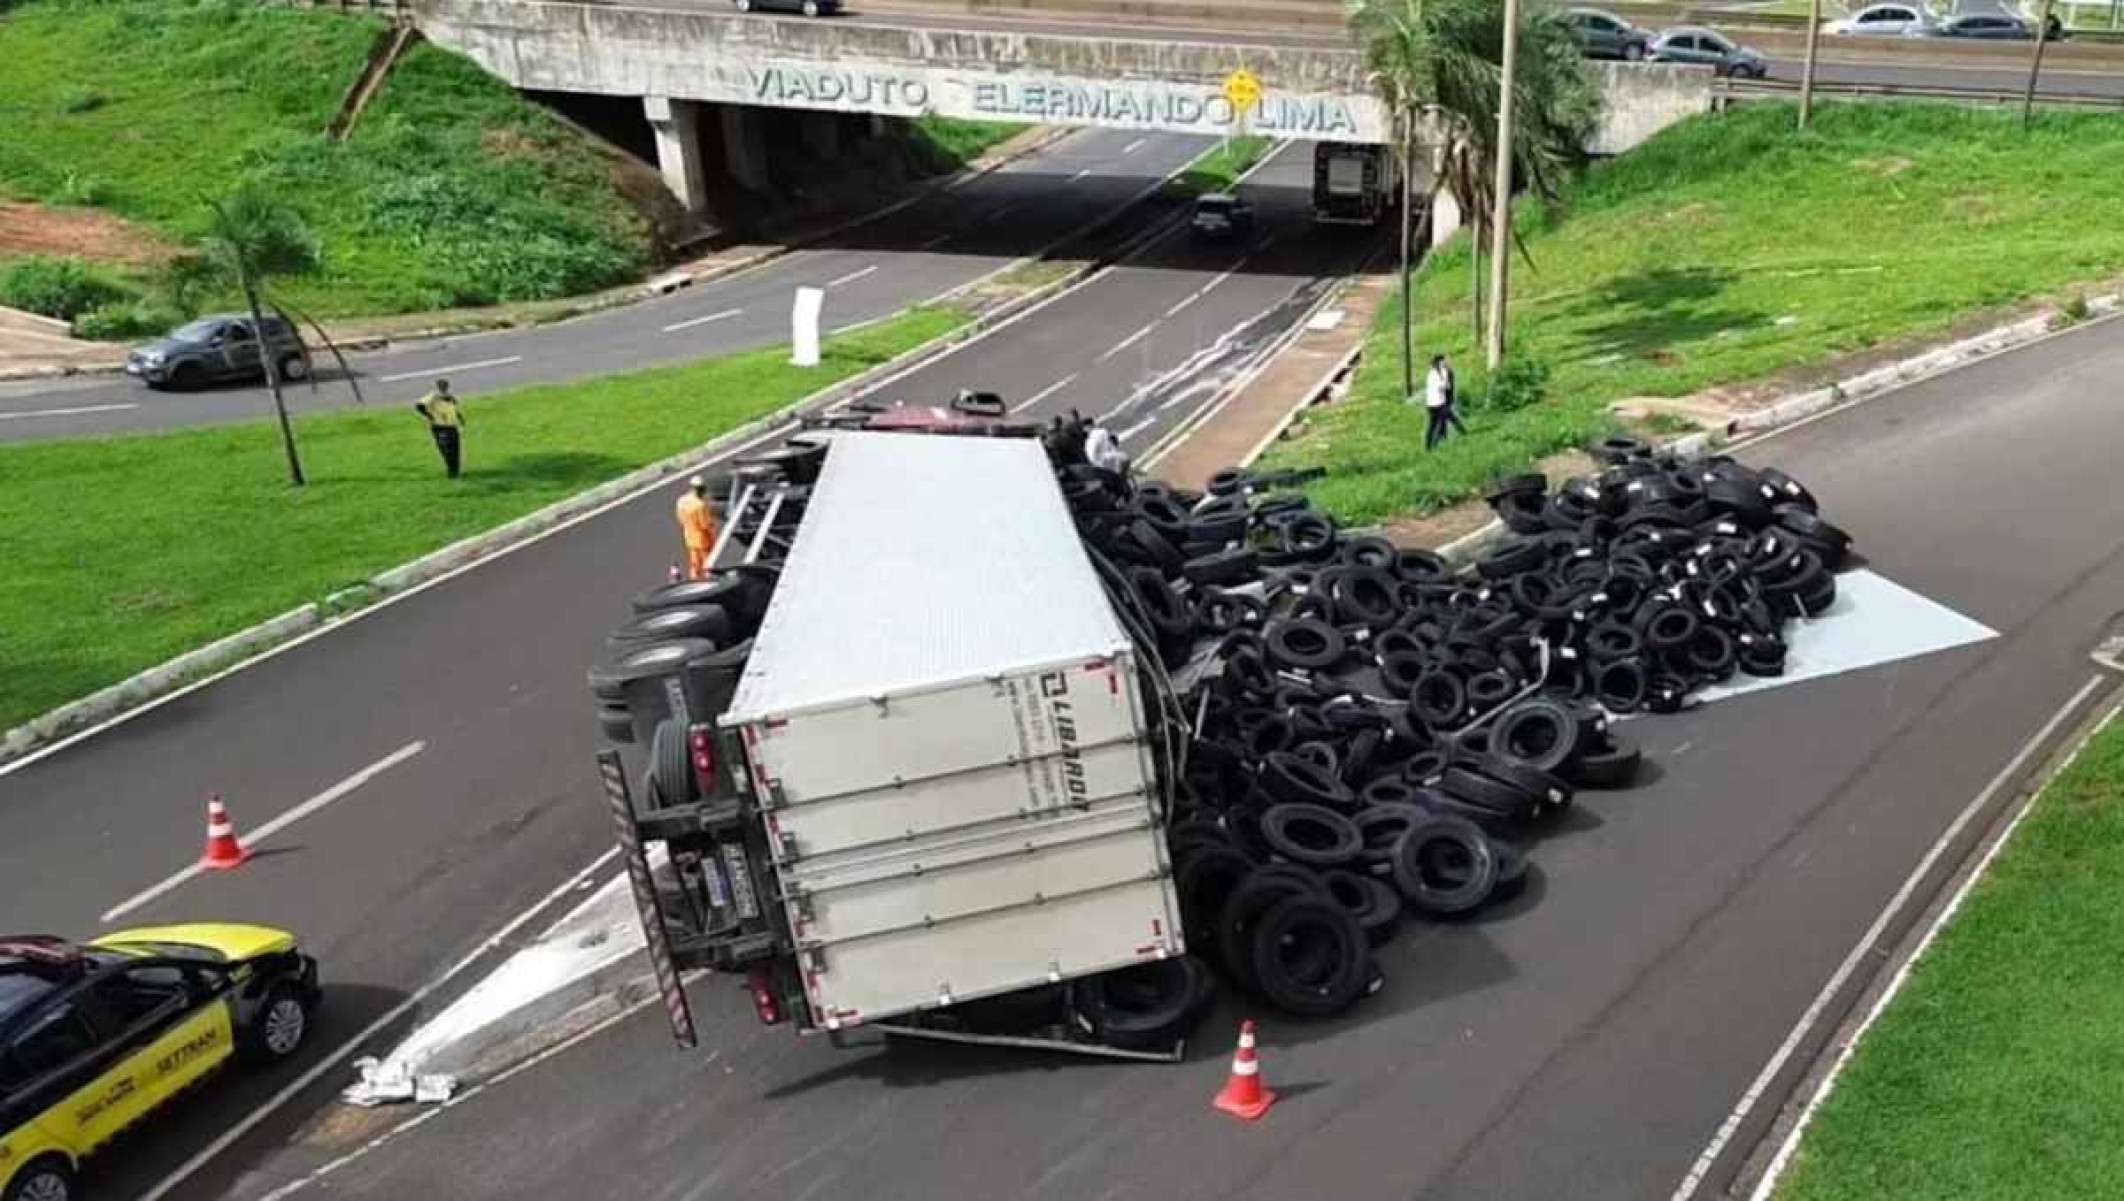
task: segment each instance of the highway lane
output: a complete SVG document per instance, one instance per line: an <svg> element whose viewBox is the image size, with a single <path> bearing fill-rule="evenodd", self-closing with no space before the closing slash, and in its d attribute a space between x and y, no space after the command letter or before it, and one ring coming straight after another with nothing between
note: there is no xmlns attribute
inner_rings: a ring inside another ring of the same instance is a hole
<svg viewBox="0 0 2124 1201"><path fill-rule="evenodd" d="M669 489L659 489L1 776L0 875L10 882L10 920L22 928L92 933L109 909L179 870L197 854L203 795L224 792L242 829L282 814L419 741L423 748L281 833L243 871L195 878L123 915L123 923L205 916L272 921L298 929L323 960L331 995L319 1052L387 1010L610 845L589 759L596 743L582 678L603 631L625 616L625 597L658 581L674 550ZM1196 245L1180 230L1069 294L882 393L926 398L969 385L1027 398L1056 361L1093 359L1121 320L1157 323L1152 332L1089 379L1079 402L1153 378L1270 309L1287 313L1289 297L1364 249L1339 234L1315 240L1301 187L1309 160L1295 151L1270 161L1261 176L1262 234L1274 237L1258 264L1241 264L1244 248ZM100 1196L137 1197L287 1078L233 1078L100 1160L88 1181ZM294 1133L350 1077L342 1068L176 1196L222 1196L238 1177L246 1196L337 1153L368 1128L359 1115L336 1114L324 1129ZM1024 411L1039 418L1070 403L1058 392ZM1144 445L1158 432L1147 426L1132 441Z"/></svg>
<svg viewBox="0 0 2124 1201"><path fill-rule="evenodd" d="M1858 52L1844 44L1824 42L1823 59L1817 63L1816 78L1818 85L1917 88L1969 88L2020 94L2027 85L2027 67L1948 64L1905 66L1898 63L1860 60ZM2042 72L2040 93L2046 96L2100 97L2124 101L2124 70L2094 70L2048 67ZM1805 67L1801 59L1771 58L1769 79L1798 83Z"/></svg>
<svg viewBox="0 0 2124 1201"><path fill-rule="evenodd" d="M624 1185L636 1197L1154 1199L1667 1197L1860 936L1959 810L2096 674L2085 655L2124 591L2124 492L2108 486L2124 415L2105 400L2124 365L2124 321L2091 326L1791 430L1743 452L1807 479L1878 571L2000 631L1988 642L1632 723L1657 765L1647 786L1585 797L1538 849L1527 896L1471 923L1435 926L1393 943L1382 959L1387 988L1343 1021L1265 1024L1265 1072L1287 1097L1260 1126L1239 1127L1206 1106L1223 1075L1232 1012L1219 1014L1181 1068L1096 1064L998 1050L919 1046L845 1052L757 1025L737 991L713 979L693 990L705 1048L676 1051L654 1007L344 1166L305 1195L394 1198L414 1185L463 1197L570 1196ZM1744 1154L1790 1079L1739 1125L1733 1153ZM1702 1196L1717 1196L1735 1164L1718 1159Z"/></svg>
<svg viewBox="0 0 2124 1201"><path fill-rule="evenodd" d="M879 318L987 275L1070 234L1184 166L1213 143L1193 136L1083 128L1032 154L938 192L905 209L760 266L660 298L547 326L422 341L349 357L370 404L400 404L422 395L436 375L448 375L473 406L482 391L676 362L787 341L794 288L805 285L827 289L824 324L828 331ZM0 441L63 437L257 419L271 411L263 385L233 385L186 393L154 392L124 377L98 376L0 384ZM353 394L333 369L321 371L319 388L291 387L286 394L297 413L351 406Z"/></svg>

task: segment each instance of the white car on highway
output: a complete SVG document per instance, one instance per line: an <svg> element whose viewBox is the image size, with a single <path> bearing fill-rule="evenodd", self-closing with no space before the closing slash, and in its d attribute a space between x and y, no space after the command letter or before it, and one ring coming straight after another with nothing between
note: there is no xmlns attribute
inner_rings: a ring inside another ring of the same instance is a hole
<svg viewBox="0 0 2124 1201"><path fill-rule="evenodd" d="M1931 32L1936 23L1930 13L1920 5L1903 3L1881 3L1868 6L1847 17L1824 23L1822 32L1833 35L1880 36L1921 36Z"/></svg>

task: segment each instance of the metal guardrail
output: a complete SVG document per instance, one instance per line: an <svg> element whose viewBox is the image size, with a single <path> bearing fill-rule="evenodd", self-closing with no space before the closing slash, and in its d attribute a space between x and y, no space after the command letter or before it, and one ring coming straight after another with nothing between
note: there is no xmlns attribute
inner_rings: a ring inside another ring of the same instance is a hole
<svg viewBox="0 0 2124 1201"><path fill-rule="evenodd" d="M1919 86L1817 81L1812 88L1817 96L1870 100L1928 100L1975 105L2017 106L2025 102L2022 91L1944 86ZM1721 78L1714 80L1712 95L1714 106L1721 108L1739 101L1795 98L1801 89L1798 82ZM2124 97L2051 92L2037 92L2035 103L2049 107L2104 109L2124 111Z"/></svg>

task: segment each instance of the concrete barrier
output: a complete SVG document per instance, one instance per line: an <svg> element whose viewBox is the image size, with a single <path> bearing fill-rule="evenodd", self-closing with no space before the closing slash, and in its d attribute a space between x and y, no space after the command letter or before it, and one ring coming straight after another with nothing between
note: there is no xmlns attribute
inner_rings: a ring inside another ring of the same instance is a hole
<svg viewBox="0 0 2124 1201"><path fill-rule="evenodd" d="M1624 152L1676 122L1712 109L1714 73L1708 66L1671 64L1628 64L1605 62L1588 62L1588 74L1602 86L1605 102L1601 126L1588 149L1598 155L1612 155Z"/></svg>

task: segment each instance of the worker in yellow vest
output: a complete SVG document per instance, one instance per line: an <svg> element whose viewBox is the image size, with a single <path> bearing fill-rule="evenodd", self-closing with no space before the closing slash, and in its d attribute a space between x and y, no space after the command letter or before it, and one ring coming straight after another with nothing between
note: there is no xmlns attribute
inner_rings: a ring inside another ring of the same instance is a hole
<svg viewBox="0 0 2124 1201"><path fill-rule="evenodd" d="M695 475L689 481L689 490L680 497L676 505L676 517L682 532L686 553L686 576L690 579L702 579L707 573L710 555L716 541L716 527L707 495L707 484L701 476Z"/></svg>
<svg viewBox="0 0 2124 1201"><path fill-rule="evenodd" d="M416 412L425 419L444 464L447 477L453 479L460 477L462 430L465 424L461 407L451 392L448 379L437 378L432 391L415 404Z"/></svg>

